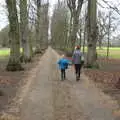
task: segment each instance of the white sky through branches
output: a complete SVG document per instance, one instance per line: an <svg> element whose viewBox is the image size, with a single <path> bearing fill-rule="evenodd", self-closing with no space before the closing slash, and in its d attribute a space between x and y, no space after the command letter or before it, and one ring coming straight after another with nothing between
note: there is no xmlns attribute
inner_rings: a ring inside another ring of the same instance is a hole
<svg viewBox="0 0 120 120"><path fill-rule="evenodd" d="M8 23L7 16L7 10L5 4L5 0L0 0L0 30L5 27ZM106 1L110 2L109 3L112 7L117 6L117 7L120 11L120 0L104 0ZM53 6L57 3L58 0L49 0L50 5L49 14L51 14L53 10ZM105 8L100 8L101 10L106 11L107 14L108 11L108 6L103 2L101 1L103 0L98 0L98 2ZM115 11L114 13L117 18L118 16L119 22L120 20L120 15L118 15Z"/></svg>
<svg viewBox="0 0 120 120"><path fill-rule="evenodd" d="M5 4L5 0L0 0L0 30L5 27L8 23L7 14L7 10ZM49 0L51 8L50 9L50 14L51 14L54 4L58 3L57 2L57 0Z"/></svg>

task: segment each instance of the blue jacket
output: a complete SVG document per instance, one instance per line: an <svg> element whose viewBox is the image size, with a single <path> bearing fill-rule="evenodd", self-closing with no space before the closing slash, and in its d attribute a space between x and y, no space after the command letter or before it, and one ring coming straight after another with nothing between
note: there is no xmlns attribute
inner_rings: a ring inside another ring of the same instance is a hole
<svg viewBox="0 0 120 120"><path fill-rule="evenodd" d="M56 63L59 65L59 69L63 69L63 70L67 69L69 64L70 64L70 61L64 58L62 58Z"/></svg>

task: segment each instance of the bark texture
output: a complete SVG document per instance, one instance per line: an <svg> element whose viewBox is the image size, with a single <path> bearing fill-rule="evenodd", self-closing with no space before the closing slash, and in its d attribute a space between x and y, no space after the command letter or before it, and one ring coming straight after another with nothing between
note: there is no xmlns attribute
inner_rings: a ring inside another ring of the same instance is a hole
<svg viewBox="0 0 120 120"><path fill-rule="evenodd" d="M9 15L8 16L10 29L9 31L10 47L10 56L7 67L5 68L9 71L12 71L23 70L22 66L21 68L20 57L20 41L19 28L18 17L17 15L16 2L15 0L6 0L6 2L8 10Z"/></svg>
<svg viewBox="0 0 120 120"><path fill-rule="evenodd" d="M88 3L88 19L87 34L88 34L87 41L88 45L87 60L87 66L90 67L91 67L95 64L96 60L96 54L97 56L96 50L97 36L97 30L96 15L96 0L89 0Z"/></svg>

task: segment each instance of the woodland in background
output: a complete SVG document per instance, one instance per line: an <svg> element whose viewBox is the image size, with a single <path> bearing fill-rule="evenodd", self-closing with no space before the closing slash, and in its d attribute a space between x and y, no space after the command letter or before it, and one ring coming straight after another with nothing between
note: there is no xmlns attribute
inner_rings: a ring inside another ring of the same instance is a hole
<svg viewBox="0 0 120 120"><path fill-rule="evenodd" d="M55 7L52 18L51 23L52 21L51 28L51 43L54 48L56 48L64 50L69 52L74 50L74 46L76 45L80 45L83 52L85 52L86 56L86 66L89 67L95 66L99 66L96 62L97 58L97 54L96 49L98 46L101 50L103 46L104 47L107 47L106 52L106 57L109 58L110 51L109 48L111 47L120 46L119 43L119 35L115 38L113 35L116 31L119 26L118 25L117 18L115 18L114 13L114 12L119 15L119 11L115 6L115 8L110 6L108 2L104 1L103 1L108 7L108 11L107 13L97 8L102 6L99 1L100 0L91 0L87 1L79 0L70 0L64 1L66 0L62 1L58 1L58 3ZM115 23L116 20L116 25Z"/></svg>
<svg viewBox="0 0 120 120"><path fill-rule="evenodd" d="M1 99L0 104L0 111L2 110L4 105L9 104L12 99L16 94L17 88L18 90L19 83L26 84L26 76L28 76L28 72L32 70L36 65L37 67L41 57L49 45L53 48L59 53L66 53L71 56L74 49L75 45L81 45L81 50L84 54L86 59L84 68L82 72L89 77L89 80L92 80L97 86L101 87L104 92L110 94L115 97L120 104L120 66L120 58L119 54L120 48L120 36L119 32L120 12L120 3L114 6L107 0L88 0L69 0L56 0L57 2L54 7L51 14L50 9L51 9L50 0L6 0L6 9L8 17L9 23L7 26L0 31L0 94ZM106 8L106 11L102 10L102 9ZM8 54L10 49L10 55ZM104 5L100 3L104 3ZM116 36L116 32L118 33ZM114 1L111 2L114 3Z"/></svg>
<svg viewBox="0 0 120 120"><path fill-rule="evenodd" d="M41 53L41 50L46 48L48 45L48 31L49 21L48 12L49 4L48 0L47 3L43 3L42 1L38 0L34 1L20 0L19 2L20 14L18 14L17 5L16 1L15 0L11 0L11 1L6 0L6 3L8 11L9 29L9 36L10 52L10 56L9 61L7 67L6 67L8 71L12 71L23 70L23 68L21 64L21 62L30 62L32 58L33 54L33 48L35 48L35 53ZM22 46L22 54L20 53L20 49ZM32 41L34 40L35 45L33 46ZM20 18L20 22L19 24L18 15ZM27 3L28 1L29 3L29 4Z"/></svg>
<svg viewBox="0 0 120 120"><path fill-rule="evenodd" d="M120 43L119 33L116 38L114 35L117 31L117 29L119 26L118 16L120 15L119 8L114 6L114 7L109 4L110 3L103 0L103 1L107 6L107 8L108 12L103 11L97 8L100 7L105 7L100 4L100 1L96 0L82 1L83 0L77 1L69 0L65 1L61 2L59 1L54 10L51 22L52 22L51 27L51 44L53 48L59 49L68 53L74 50L74 46L76 45L80 45L81 46L81 50L85 53L86 61L86 66L84 67L91 68L93 69L84 69L85 74L90 77L90 79L95 81L96 82L101 84L102 82L102 88L106 88L106 90L109 86L109 90L117 90L114 88L120 88L120 68L119 70L120 63L119 59L117 60L110 57L111 56L109 55L113 53L113 51L115 56L119 56L119 48L120 46L119 41ZM103 50L104 52L104 57L99 56L99 52ZM117 47L115 53L113 49L109 47L111 47Z"/></svg>
<svg viewBox="0 0 120 120"><path fill-rule="evenodd" d="M72 53L76 44L81 46L81 50L85 53L86 61L85 63L87 67L99 66L96 60L99 55L96 50L98 46L101 50L103 46L107 47L106 52L106 57L109 58L110 51L109 48L113 46L119 46L119 33L116 38L113 35L118 27L118 22L116 17L115 19L115 13L119 15L119 9L110 5L108 1L102 0L103 3L107 5L108 12L101 11L102 6L99 0L88 0L90 1L84 0L59 0L54 7L52 14L49 14L50 5L48 0L47 1L41 0L28 0L30 1L24 0L16 1L12 0L10 1L6 0L6 3L8 14L9 25L0 32L0 42L2 47L10 47L10 56L8 64L6 68L10 71L23 70L21 63L24 62L26 63L31 61L35 53L41 53L42 49L46 49L49 44L54 48L63 50L67 52ZM21 53L20 48L23 48Z"/></svg>

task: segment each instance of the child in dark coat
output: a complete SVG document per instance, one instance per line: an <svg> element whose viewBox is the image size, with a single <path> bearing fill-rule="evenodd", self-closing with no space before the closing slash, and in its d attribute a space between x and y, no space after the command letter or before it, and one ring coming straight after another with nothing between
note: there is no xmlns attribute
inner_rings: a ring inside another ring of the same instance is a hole
<svg viewBox="0 0 120 120"><path fill-rule="evenodd" d="M59 69L61 70L61 80L65 80L66 78L66 69L69 67L67 66L71 64L70 60L66 59L64 55L63 54L61 59L58 59L60 60L56 63L59 65Z"/></svg>

